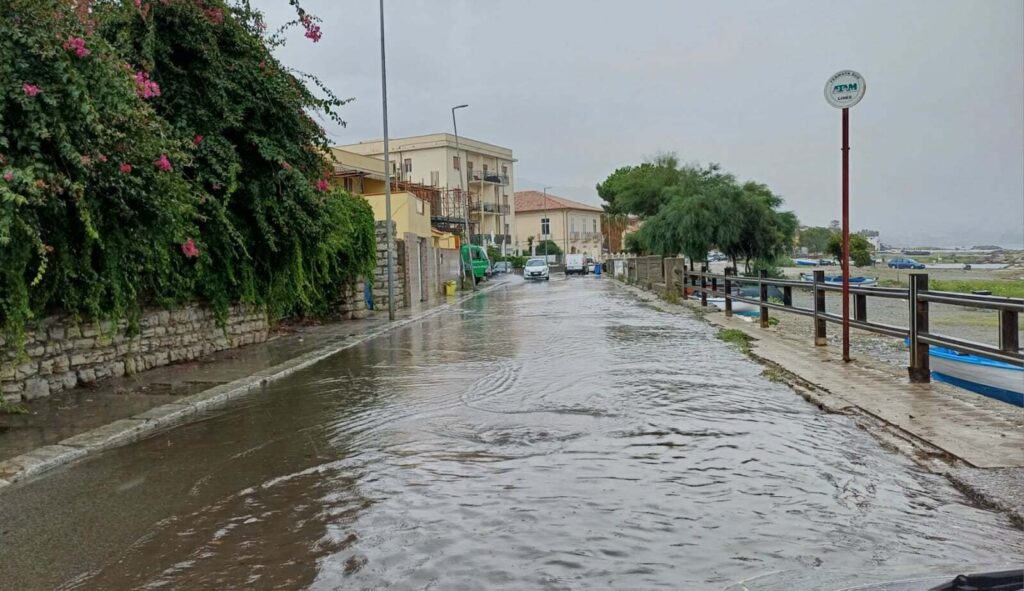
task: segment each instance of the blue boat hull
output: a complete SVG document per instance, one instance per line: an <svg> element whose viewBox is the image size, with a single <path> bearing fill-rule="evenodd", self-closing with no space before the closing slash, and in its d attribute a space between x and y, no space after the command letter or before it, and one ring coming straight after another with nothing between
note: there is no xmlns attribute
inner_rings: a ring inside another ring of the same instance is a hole
<svg viewBox="0 0 1024 591"><path fill-rule="evenodd" d="M971 355L961 355L949 349L934 346L929 348L932 375L936 380L954 385L1018 407L1024 407L1024 368Z"/></svg>

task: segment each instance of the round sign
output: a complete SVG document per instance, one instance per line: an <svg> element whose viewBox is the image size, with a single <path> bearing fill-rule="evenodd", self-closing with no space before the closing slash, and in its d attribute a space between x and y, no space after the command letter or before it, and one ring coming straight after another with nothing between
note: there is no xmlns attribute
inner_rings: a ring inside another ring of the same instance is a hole
<svg viewBox="0 0 1024 591"><path fill-rule="evenodd" d="M825 86L824 95L829 104L837 108L848 108L857 104L864 96L866 89L866 82L860 74L851 70L843 70L830 77Z"/></svg>

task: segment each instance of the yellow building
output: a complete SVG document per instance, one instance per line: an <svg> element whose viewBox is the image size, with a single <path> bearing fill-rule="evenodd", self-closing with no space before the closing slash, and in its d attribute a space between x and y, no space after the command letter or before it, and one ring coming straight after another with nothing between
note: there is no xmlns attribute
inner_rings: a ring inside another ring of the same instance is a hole
<svg viewBox="0 0 1024 591"><path fill-rule="evenodd" d="M333 147L331 151L334 161L334 183L351 193L363 195L371 205L376 222L386 220L385 170L383 160L349 152ZM403 183L393 182L391 200L392 217L396 226L396 235L400 237L407 233L412 233L424 238L433 237L430 206L429 200L403 188Z"/></svg>
<svg viewBox="0 0 1024 591"><path fill-rule="evenodd" d="M516 213L512 197L514 186L514 157L511 149L460 136L459 140L447 132L425 135L390 139L390 155L395 178L400 181L438 189L447 192L465 191L471 237L474 244L498 246L507 253L516 242ZM340 146L336 150L379 159L383 157L383 140L371 140L355 144ZM461 218L463 207L457 207Z"/></svg>
<svg viewBox="0 0 1024 591"><path fill-rule="evenodd" d="M597 207L536 191L521 191L514 194L519 233L517 246L521 252L529 253L531 243L537 244L544 240L554 241L565 254L583 254L596 257L601 254L602 248L601 217L602 210Z"/></svg>

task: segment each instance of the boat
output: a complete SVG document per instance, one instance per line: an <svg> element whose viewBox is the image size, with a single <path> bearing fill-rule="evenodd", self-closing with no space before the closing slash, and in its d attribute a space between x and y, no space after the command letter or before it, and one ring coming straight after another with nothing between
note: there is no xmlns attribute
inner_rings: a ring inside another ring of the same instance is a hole
<svg viewBox="0 0 1024 591"><path fill-rule="evenodd" d="M929 346L931 372L934 379L960 387L1020 407L1024 407L1024 367L1019 367L1003 362L968 354L963 354L947 348L936 346Z"/></svg>
<svg viewBox="0 0 1024 591"><path fill-rule="evenodd" d="M849 281L851 286L865 287L878 285L878 277L854 276L850 276ZM842 286L843 280L841 275L825 275L825 284ZM802 273L800 277L802 281L809 282L814 282L813 274Z"/></svg>
<svg viewBox="0 0 1024 591"><path fill-rule="evenodd" d="M758 317L760 316L760 310L759 306L745 302L734 300L732 302L732 310L735 315ZM725 297L707 297L707 304L713 306L723 311L725 310ZM690 298L699 301L700 299L699 295L695 295Z"/></svg>
<svg viewBox="0 0 1024 591"><path fill-rule="evenodd" d="M794 260L795 265L800 266L818 266L819 263L818 260L810 259L805 259L799 258Z"/></svg>

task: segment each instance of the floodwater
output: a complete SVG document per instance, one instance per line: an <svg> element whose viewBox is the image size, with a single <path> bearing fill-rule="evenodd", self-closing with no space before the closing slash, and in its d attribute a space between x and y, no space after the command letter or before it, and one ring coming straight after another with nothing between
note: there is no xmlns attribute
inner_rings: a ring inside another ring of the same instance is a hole
<svg viewBox="0 0 1024 591"><path fill-rule="evenodd" d="M10 589L242 588L383 589L720 589L733 582L776 570L865 572L891 567L1013 562L1024 552L1023 535L1000 514L975 507L943 479L886 450L846 417L824 414L785 387L762 378L760 368L717 339L711 328L693 317L666 314L640 304L606 278L555 279L530 285L518 280L448 311L342 353L204 419L0 492L0 574Z"/></svg>

